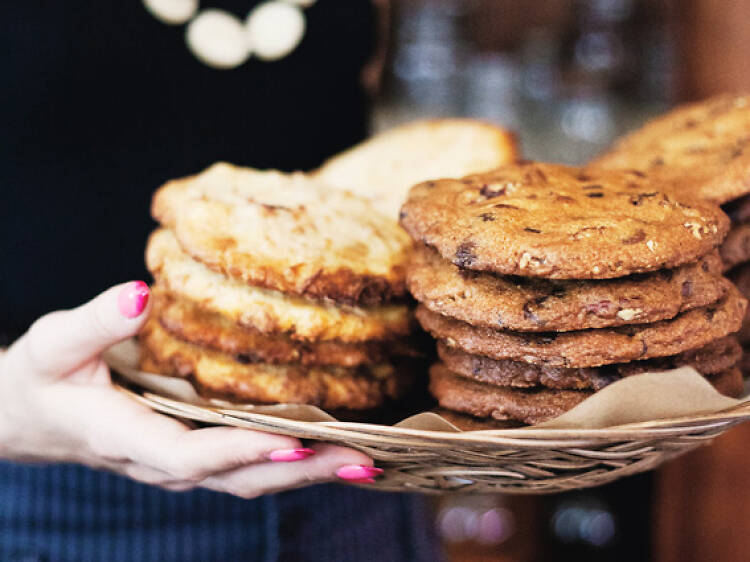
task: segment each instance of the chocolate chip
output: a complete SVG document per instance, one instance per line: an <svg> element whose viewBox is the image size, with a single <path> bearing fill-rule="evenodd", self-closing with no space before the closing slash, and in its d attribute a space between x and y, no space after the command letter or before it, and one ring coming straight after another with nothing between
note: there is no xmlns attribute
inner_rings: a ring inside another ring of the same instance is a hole
<svg viewBox="0 0 750 562"><path fill-rule="evenodd" d="M643 172L639 170L633 169L629 170L628 169L628 173L632 175L634 175L638 177L645 178L646 176L647 175Z"/></svg>
<svg viewBox="0 0 750 562"><path fill-rule="evenodd" d="M460 267L469 267L475 263L477 256L473 252L475 245L472 241L463 241L458 247L455 253L455 259L453 263Z"/></svg>
<svg viewBox="0 0 750 562"><path fill-rule="evenodd" d="M589 175L584 173L580 173L580 174L576 176L576 179L583 182L589 181L593 178Z"/></svg>
<svg viewBox="0 0 750 562"><path fill-rule="evenodd" d="M504 186L496 190L489 185L485 185L479 191L480 195L488 199L494 198L505 194L507 188Z"/></svg>
<svg viewBox="0 0 750 562"><path fill-rule="evenodd" d="M599 184L590 184L588 185L582 186L581 190L597 190L602 189L602 186Z"/></svg>
<svg viewBox="0 0 750 562"><path fill-rule="evenodd" d="M703 263L702 261L701 267L704 272L708 272L710 268L709 264L708 263L704 261Z"/></svg>
<svg viewBox="0 0 750 562"><path fill-rule="evenodd" d="M248 354L235 354L235 359L238 363L245 364L249 364L258 362L258 358L252 355Z"/></svg>
<svg viewBox="0 0 750 562"><path fill-rule="evenodd" d="M657 196L659 192L649 192L647 193L641 193L630 197L630 203L635 206L638 206L642 204L643 200L652 197Z"/></svg>
<svg viewBox="0 0 750 562"><path fill-rule="evenodd" d="M685 123L685 127L688 128L693 128L697 125L697 121L693 119L688 119Z"/></svg>
<svg viewBox="0 0 750 562"><path fill-rule="evenodd" d="M432 189L436 186L436 182L434 181L429 181L424 184L427 188Z"/></svg>
<svg viewBox="0 0 750 562"><path fill-rule="evenodd" d="M731 153L730 155L730 159L733 159L738 157L742 155L743 151L743 149L739 147L735 147Z"/></svg>
<svg viewBox="0 0 750 562"><path fill-rule="evenodd" d="M641 340L642 348L642 350L640 355L641 357L646 355L648 351L648 346L645 340Z"/></svg>
<svg viewBox="0 0 750 562"><path fill-rule="evenodd" d="M601 192L596 192L592 193L588 193L585 195L589 198L603 198L604 196L605 195Z"/></svg>
<svg viewBox="0 0 750 562"><path fill-rule="evenodd" d="M504 204L500 203L502 204L497 204L493 205L494 208L509 209L514 209L518 210L520 208L519 207L512 205L508 204Z"/></svg>
<svg viewBox="0 0 750 562"><path fill-rule="evenodd" d="M658 167L659 166L663 166L665 162L664 163L664 159L660 156L651 160L650 165Z"/></svg>
<svg viewBox="0 0 750 562"><path fill-rule="evenodd" d="M685 298L690 297L692 293L692 282L688 280L684 281L681 287L681 295Z"/></svg>
<svg viewBox="0 0 750 562"><path fill-rule="evenodd" d="M705 316L707 320L712 321L714 317L716 312L716 308L712 307L710 308L706 308L704 312Z"/></svg>
<svg viewBox="0 0 750 562"><path fill-rule="evenodd" d="M524 231L532 233L538 234L542 233L540 232L542 231L534 228L526 227L525 226Z"/></svg>
<svg viewBox="0 0 750 562"><path fill-rule="evenodd" d="M495 216L490 213L483 213L478 216L485 222L492 221L496 220Z"/></svg>
<svg viewBox="0 0 750 562"><path fill-rule="evenodd" d="M407 217L407 213L405 211L401 210L399 213L399 219L402 220Z"/></svg>
<svg viewBox="0 0 750 562"><path fill-rule="evenodd" d="M646 235L645 231L639 229L630 237L622 240L622 244L628 245L635 244L641 242L646 239Z"/></svg>
<svg viewBox="0 0 750 562"><path fill-rule="evenodd" d="M569 196L556 194L554 201L559 202L575 202L575 199Z"/></svg>

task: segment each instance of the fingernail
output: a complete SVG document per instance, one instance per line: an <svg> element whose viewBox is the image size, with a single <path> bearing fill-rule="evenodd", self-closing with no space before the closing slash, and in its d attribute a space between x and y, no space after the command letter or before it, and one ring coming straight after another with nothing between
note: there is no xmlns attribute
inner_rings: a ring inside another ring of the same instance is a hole
<svg viewBox="0 0 750 562"><path fill-rule="evenodd" d="M364 479L348 480L347 481L347 482L357 484L374 484L375 482L376 481L372 478L362 478Z"/></svg>
<svg viewBox="0 0 750 562"><path fill-rule="evenodd" d="M295 449L284 449L272 451L269 455L269 459L274 462L290 462L302 460L316 453L314 450L307 448L297 448Z"/></svg>
<svg viewBox="0 0 750 562"><path fill-rule="evenodd" d="M383 471L382 469L365 465L346 465L336 470L336 476L342 479L350 481L358 480L371 479L376 476L380 475Z"/></svg>
<svg viewBox="0 0 750 562"><path fill-rule="evenodd" d="M135 318L139 316L147 306L149 298L150 292L147 284L142 281L136 281L127 284L121 291L118 298L118 306L122 315L128 318Z"/></svg>

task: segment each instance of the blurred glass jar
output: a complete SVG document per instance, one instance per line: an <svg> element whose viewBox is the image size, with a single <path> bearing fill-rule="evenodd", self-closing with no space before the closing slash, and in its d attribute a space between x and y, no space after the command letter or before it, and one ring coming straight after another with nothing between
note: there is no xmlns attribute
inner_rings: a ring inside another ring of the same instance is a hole
<svg viewBox="0 0 750 562"><path fill-rule="evenodd" d="M403 3L396 27L393 69L393 102L416 116L443 116L460 114L463 106L463 78L462 71L467 55L467 47L462 25L463 5L459 0L423 0Z"/></svg>

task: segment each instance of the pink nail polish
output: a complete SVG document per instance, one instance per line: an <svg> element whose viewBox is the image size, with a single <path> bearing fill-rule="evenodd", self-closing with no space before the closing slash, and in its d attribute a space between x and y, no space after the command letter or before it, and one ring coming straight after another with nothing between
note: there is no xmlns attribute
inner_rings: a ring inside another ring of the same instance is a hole
<svg viewBox="0 0 750 562"><path fill-rule="evenodd" d="M375 480L372 478L362 478L364 479L348 480L347 481L347 482L355 484L374 484Z"/></svg>
<svg viewBox="0 0 750 562"><path fill-rule="evenodd" d="M284 449L273 451L269 454L269 459L274 462L290 462L302 460L316 453L314 450L307 448L297 448L295 449Z"/></svg>
<svg viewBox="0 0 750 562"><path fill-rule="evenodd" d="M383 470L379 468L363 465L346 465L336 470L336 476L342 479L350 481L369 479L382 474Z"/></svg>
<svg viewBox="0 0 750 562"><path fill-rule="evenodd" d="M150 294L149 287L142 281L136 281L127 284L121 291L118 297L118 306L122 315L128 318L135 318L139 316L147 306Z"/></svg>

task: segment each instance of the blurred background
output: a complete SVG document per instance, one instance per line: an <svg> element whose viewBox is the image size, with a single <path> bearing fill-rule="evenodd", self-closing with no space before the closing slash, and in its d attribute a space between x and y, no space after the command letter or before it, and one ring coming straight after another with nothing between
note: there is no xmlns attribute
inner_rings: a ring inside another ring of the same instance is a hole
<svg viewBox="0 0 750 562"><path fill-rule="evenodd" d="M369 68L365 78L374 96L373 131L381 130L418 117L471 116L516 130L525 157L576 164L585 162L608 146L616 137L676 103L723 92L750 90L750 0L447 0L381 0L383 56ZM435 501L435 521L450 559L454 562L560 560L654 561L658 562L731 561L750 560L750 477L747 469L750 426L734 429L711 446L675 461L658 471L593 490L550 496L457 496Z"/></svg>

